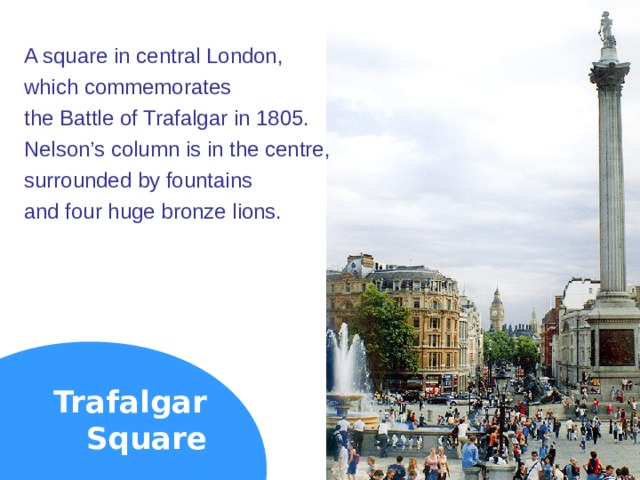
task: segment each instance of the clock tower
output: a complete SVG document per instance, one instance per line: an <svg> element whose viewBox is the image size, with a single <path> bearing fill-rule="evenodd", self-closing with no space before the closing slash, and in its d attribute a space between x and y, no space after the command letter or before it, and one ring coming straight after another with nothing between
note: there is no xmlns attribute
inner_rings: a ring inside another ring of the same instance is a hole
<svg viewBox="0 0 640 480"><path fill-rule="evenodd" d="M494 299L490 307L490 331L501 331L503 327L504 321L504 307L502 303L500 293L497 287L494 295Z"/></svg>

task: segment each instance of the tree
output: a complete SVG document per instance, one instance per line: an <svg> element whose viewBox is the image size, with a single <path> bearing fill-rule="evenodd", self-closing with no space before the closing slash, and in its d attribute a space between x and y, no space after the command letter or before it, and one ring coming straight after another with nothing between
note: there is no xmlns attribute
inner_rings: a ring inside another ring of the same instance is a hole
<svg viewBox="0 0 640 480"><path fill-rule="evenodd" d="M414 374L418 368L418 361L417 354L414 349L415 333L413 329L407 322L411 311L392 299L388 294L379 292L374 284L370 284L361 296L355 311L355 315L349 326L349 334L358 334L364 342L370 374L374 382L381 389L385 375L391 371L410 371Z"/></svg>
<svg viewBox="0 0 640 480"><path fill-rule="evenodd" d="M521 336L516 339L513 359L513 363L520 366L523 370L525 375L528 373L535 373L536 365L540 361L539 345L529 337Z"/></svg>
<svg viewBox="0 0 640 480"><path fill-rule="evenodd" d="M515 347L515 343L512 337L509 336L507 332L501 331L496 331L492 332L485 332L484 337L484 356L485 362L491 365L502 366L512 363Z"/></svg>

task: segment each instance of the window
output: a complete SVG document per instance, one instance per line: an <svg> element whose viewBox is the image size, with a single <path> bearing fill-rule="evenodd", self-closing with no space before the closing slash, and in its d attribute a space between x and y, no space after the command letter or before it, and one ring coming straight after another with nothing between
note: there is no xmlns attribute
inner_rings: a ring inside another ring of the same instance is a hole
<svg viewBox="0 0 640 480"><path fill-rule="evenodd" d="M420 324L419 319L419 317L413 317L413 324L414 328L419 328Z"/></svg>
<svg viewBox="0 0 640 480"><path fill-rule="evenodd" d="M431 353L433 354L429 354L429 367L434 368L438 368L440 365L440 353Z"/></svg>
<svg viewBox="0 0 640 480"><path fill-rule="evenodd" d="M349 292L351 291L350 284L351 283L347 282L345 284L345 292Z"/></svg>
<svg viewBox="0 0 640 480"><path fill-rule="evenodd" d="M447 301L447 309L450 310L452 309L452 302L449 298Z"/></svg>
<svg viewBox="0 0 640 480"><path fill-rule="evenodd" d="M413 298L413 308L420 308L420 299L418 298Z"/></svg>
<svg viewBox="0 0 640 480"><path fill-rule="evenodd" d="M451 319L449 318L447 318L446 323L446 328L447 330L451 330Z"/></svg>
<svg viewBox="0 0 640 480"><path fill-rule="evenodd" d="M448 353L446 355L446 367L449 368L452 366L451 361L451 355L452 354Z"/></svg>
<svg viewBox="0 0 640 480"><path fill-rule="evenodd" d="M432 304L432 309L438 309L438 305L437 301L433 301Z"/></svg>
<svg viewBox="0 0 640 480"><path fill-rule="evenodd" d="M435 318L431 318L430 321L430 328L433 329L439 329L439 319Z"/></svg>
<svg viewBox="0 0 640 480"><path fill-rule="evenodd" d="M361 291L364 292L366 291L366 283L362 283L361 286Z"/></svg>
<svg viewBox="0 0 640 480"><path fill-rule="evenodd" d="M451 335L447 335L446 338L446 347L451 347Z"/></svg>

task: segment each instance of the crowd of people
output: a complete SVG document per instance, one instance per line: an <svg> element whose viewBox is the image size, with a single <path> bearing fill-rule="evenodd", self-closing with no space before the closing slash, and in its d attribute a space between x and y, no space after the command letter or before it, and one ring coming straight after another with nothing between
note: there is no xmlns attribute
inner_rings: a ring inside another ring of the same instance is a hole
<svg viewBox="0 0 640 480"><path fill-rule="evenodd" d="M549 409L545 414L540 407L534 414L527 416L524 407L520 405L508 409L504 420L507 431L513 432L512 446L508 446L508 437L503 438L503 449L499 449L499 411L491 422L487 420L480 430L484 432L485 458L487 462L506 464L511 449L512 456L517 463L517 468L513 480L579 480L581 471L586 472L586 480L636 480L625 465L616 469L611 465L602 466L595 450L590 451L588 460L580 467L576 458L572 458L563 466L557 462L557 452L555 440L559 438L563 422ZM565 406L569 409L575 408L575 418L569 417L564 421L566 439L570 441L579 441L581 450L586 451L588 442L592 442L596 446L607 426L598 417L599 402L595 398L589 413L585 396L581 400ZM636 445L639 423L636 408L635 397L626 401L632 409L628 415L624 407L617 407L614 415L612 404L607 404L608 428L614 444L631 438ZM469 456L463 454L463 468L470 463ZM611 395L615 398L622 399L615 388ZM524 459L528 450L530 458Z"/></svg>
<svg viewBox="0 0 640 480"><path fill-rule="evenodd" d="M450 407L444 415L439 415L436 424L453 427L448 432L453 444L459 446L463 469L479 465L516 463L517 467L513 480L636 480L626 466L602 465L595 451L587 447L591 441L595 447L608 433L613 444L631 441L636 445L640 424L636 410L636 400L632 395L627 399L620 395L623 389L612 389L611 395L614 401L626 400L620 405L614 406L608 401L602 406L597 398L590 403L586 394L579 400L568 396L564 402L566 421L556 417L552 408L533 410L534 406L519 402L505 409L505 419L500 419L500 408L487 409L475 417L473 427L457 410ZM433 448L421 463L413 457L406 466L401 455L386 470L378 467L375 457L367 457L367 472L363 479L356 479L356 470L362 445L360 430L364 430L364 425L351 427L343 421L337 425L335 433L339 447L335 456L337 477L352 480L388 479L403 480L418 478L426 480L446 480L451 475L444 447ZM419 421L408 408L396 417L392 407L391 414L380 422L376 436L380 457L385 458L390 440L394 446L392 423L406 422L415 428L424 424L423 415ZM581 465L575 457L563 465L558 462L557 442L562 433L563 439L578 442L586 462ZM502 420L504 430L501 439L499 426ZM400 436L398 445L405 446L404 441ZM606 414L606 420L600 420L600 413ZM347 429L351 434L351 439L347 440Z"/></svg>

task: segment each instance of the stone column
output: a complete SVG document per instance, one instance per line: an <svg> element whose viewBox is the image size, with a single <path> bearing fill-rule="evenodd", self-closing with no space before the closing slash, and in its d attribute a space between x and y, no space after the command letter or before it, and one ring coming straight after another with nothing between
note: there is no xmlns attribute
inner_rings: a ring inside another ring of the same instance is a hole
<svg viewBox="0 0 640 480"><path fill-rule="evenodd" d="M621 378L625 377L637 380L640 366L638 351L640 316L640 310L626 291L625 244L624 224L625 220L624 201L621 107L621 96L622 86L629 71L629 63L617 59L616 41L611 31L612 22L607 11L602 14L600 36L603 43L600 60L593 63L589 80L597 86L599 106L599 167L600 209L600 261L601 289L593 306L586 311L584 318L594 335L592 372L596 378L600 378L602 391L607 391L612 385L618 386Z"/></svg>
<svg viewBox="0 0 640 480"><path fill-rule="evenodd" d="M620 63L617 59L614 37L606 38L600 61L594 63L589 79L597 86L599 103L599 177L600 199L600 260L601 288L600 295L605 301L609 298L615 301L615 297L627 297L626 290L624 194L621 113L621 105L620 101L622 86L625 77L629 71L629 63Z"/></svg>

